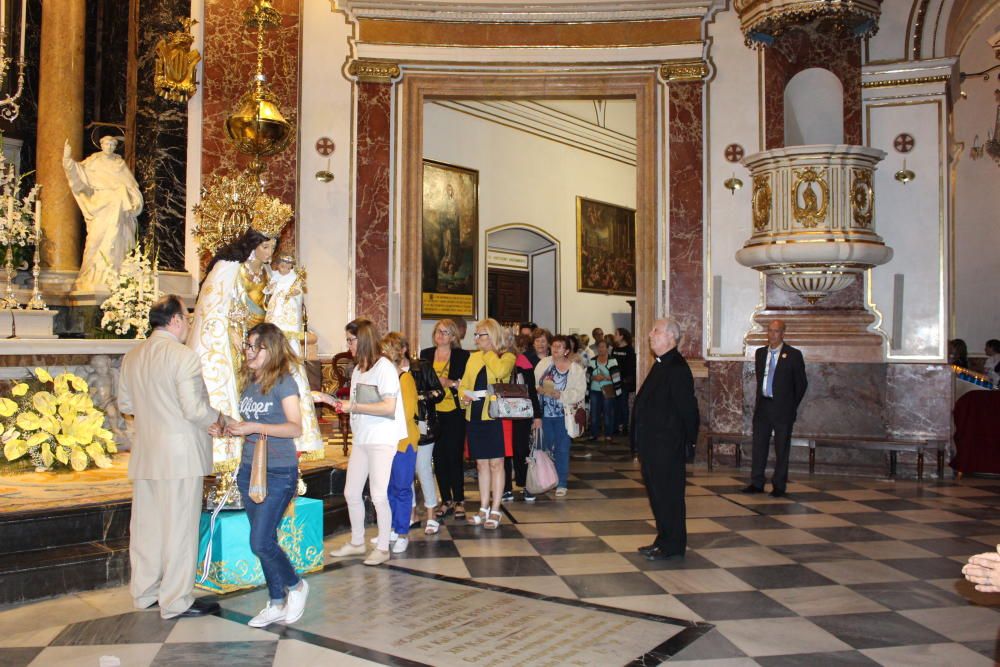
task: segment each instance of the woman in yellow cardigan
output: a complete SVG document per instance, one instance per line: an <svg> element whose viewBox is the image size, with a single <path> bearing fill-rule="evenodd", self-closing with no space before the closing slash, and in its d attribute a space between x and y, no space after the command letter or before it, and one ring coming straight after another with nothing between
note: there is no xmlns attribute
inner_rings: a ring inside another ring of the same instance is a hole
<svg viewBox="0 0 1000 667"><path fill-rule="evenodd" d="M459 397L465 409L470 457L477 461L478 478L481 500L479 513L469 516L469 523L491 529L498 528L502 516L499 510L504 486L504 439L501 421L491 419L488 412L489 403L487 392L489 386L498 382L509 382L517 358L505 345L505 338L498 322L490 318L477 322L473 336L478 350L470 355L459 388Z"/></svg>

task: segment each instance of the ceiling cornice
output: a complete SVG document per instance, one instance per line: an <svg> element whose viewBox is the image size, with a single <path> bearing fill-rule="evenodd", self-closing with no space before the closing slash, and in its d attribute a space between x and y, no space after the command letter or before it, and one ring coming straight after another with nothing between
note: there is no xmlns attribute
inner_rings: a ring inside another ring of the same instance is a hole
<svg viewBox="0 0 1000 667"><path fill-rule="evenodd" d="M577 149L632 166L636 166L637 150L635 138L603 127L532 100L470 100L433 100L434 104Z"/></svg>
<svg viewBox="0 0 1000 667"><path fill-rule="evenodd" d="M512 23L563 23L645 21L678 18L705 17L713 0L649 0L625 3L619 2L585 2L552 0L548 2L523 3L402 0L338 0L336 5L352 19L384 19L443 22Z"/></svg>

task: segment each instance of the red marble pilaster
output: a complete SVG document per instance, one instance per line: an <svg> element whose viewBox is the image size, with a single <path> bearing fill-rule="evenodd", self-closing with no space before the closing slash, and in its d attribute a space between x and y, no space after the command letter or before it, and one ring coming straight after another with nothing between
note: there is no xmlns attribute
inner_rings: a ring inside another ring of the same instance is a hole
<svg viewBox="0 0 1000 667"><path fill-rule="evenodd" d="M246 0L206 0L204 11L204 37L202 86L203 98L202 183L212 176L220 176L237 172L249 166L251 158L238 152L225 134L225 121L235 108L240 97L249 89L256 67L256 31L246 28L243 23L243 12L252 4ZM283 16L280 28L265 31L263 69L271 90L277 96L279 109L293 125L292 140L285 150L265 160L266 192L295 207L296 201L297 148L295 139L298 97L298 46L300 29L299 0L274 0L272 4ZM282 246L294 247L295 224L288 224L282 234Z"/></svg>
<svg viewBox="0 0 1000 667"><path fill-rule="evenodd" d="M679 322L683 335L679 348L686 358L702 358L703 296L703 82L673 82L669 84L669 173L669 283L668 312ZM638 332L637 338L643 337L646 332Z"/></svg>
<svg viewBox="0 0 1000 667"><path fill-rule="evenodd" d="M862 144L861 121L861 41L820 22L815 24L787 30L770 46L764 48L764 124L766 150L784 147L784 90L790 79L803 70L816 67L828 70L837 76L843 88L844 143L858 145Z"/></svg>
<svg viewBox="0 0 1000 667"><path fill-rule="evenodd" d="M389 212L390 204L391 84L359 82L357 86L358 105L356 160L357 160L355 226L355 311L357 317L365 317L376 323L381 331L386 331L388 326L389 252Z"/></svg>

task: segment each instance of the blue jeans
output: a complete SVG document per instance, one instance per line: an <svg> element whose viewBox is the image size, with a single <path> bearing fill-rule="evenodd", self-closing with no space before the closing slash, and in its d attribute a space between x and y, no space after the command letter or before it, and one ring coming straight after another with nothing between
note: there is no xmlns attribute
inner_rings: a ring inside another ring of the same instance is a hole
<svg viewBox="0 0 1000 667"><path fill-rule="evenodd" d="M615 422L615 405L617 397L609 398L605 397L602 391L597 391L591 390L590 395L591 425L591 436L595 438L599 435L599 427L603 420L603 435L610 437L614 432Z"/></svg>
<svg viewBox="0 0 1000 667"><path fill-rule="evenodd" d="M618 429L623 431L629 429L629 402L630 392L623 389L621 395L617 396L615 403L615 423Z"/></svg>
<svg viewBox="0 0 1000 667"><path fill-rule="evenodd" d="M417 456L416 447L408 447L406 451L402 452L397 451L393 458L388 487L388 498L392 519L392 531L404 537L409 531L413 502L413 486Z"/></svg>
<svg viewBox="0 0 1000 667"><path fill-rule="evenodd" d="M571 440L566 432L564 417L543 417L543 445L545 449L552 453L558 477L558 487L566 488L569 468Z"/></svg>
<svg viewBox="0 0 1000 667"><path fill-rule="evenodd" d="M288 589L297 585L300 579L289 559L278 543L277 531L286 510L297 492L298 471L296 467L286 468L269 468L267 472L267 495L262 503L257 503L250 499L248 491L251 465L242 465L238 471L237 484L243 499L250 526L250 548L259 560L268 588L270 599L276 603L284 603Z"/></svg>

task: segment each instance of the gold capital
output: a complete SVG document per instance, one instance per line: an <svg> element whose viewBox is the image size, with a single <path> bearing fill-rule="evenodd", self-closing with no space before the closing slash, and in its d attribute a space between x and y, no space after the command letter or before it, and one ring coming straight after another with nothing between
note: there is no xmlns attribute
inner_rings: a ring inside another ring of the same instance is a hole
<svg viewBox="0 0 1000 667"><path fill-rule="evenodd" d="M398 64L394 63L365 60L352 60L349 66L349 74L354 77L360 82L389 84L400 75L400 69Z"/></svg>
<svg viewBox="0 0 1000 667"><path fill-rule="evenodd" d="M665 81L672 82L691 82L704 80L708 73L708 67L704 60L696 59L698 60L683 60L669 61L661 65L660 72L661 76Z"/></svg>

